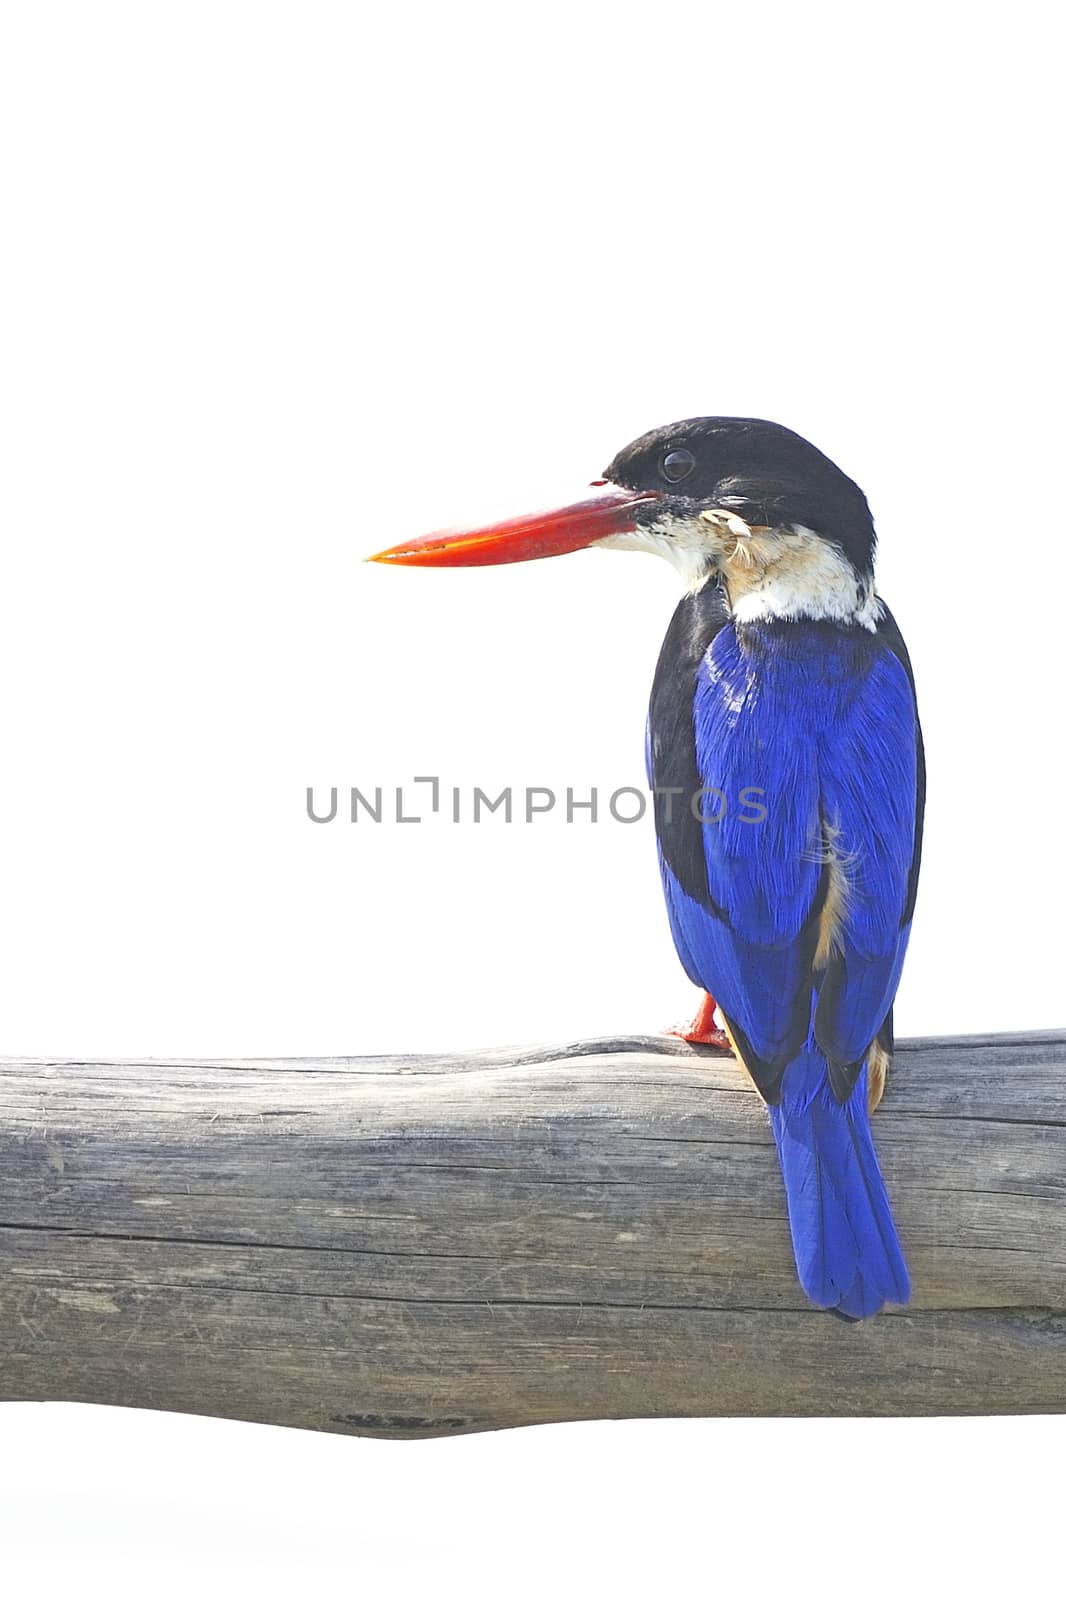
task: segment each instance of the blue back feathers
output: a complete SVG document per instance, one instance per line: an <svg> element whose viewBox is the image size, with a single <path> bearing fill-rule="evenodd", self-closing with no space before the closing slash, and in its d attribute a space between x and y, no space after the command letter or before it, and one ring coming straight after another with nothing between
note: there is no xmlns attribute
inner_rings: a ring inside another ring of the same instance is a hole
<svg viewBox="0 0 1066 1600"><path fill-rule="evenodd" d="M918 729L913 690L905 664L886 640L859 627L790 621L722 627L711 640L695 679L693 712L696 764L701 782L725 797L724 807L709 799L705 815L722 814L702 827L707 869L707 898L688 894L662 856L667 905L675 941L689 976L714 994L769 1105L784 1177L799 1278L811 1300L857 1318L874 1314L885 1300L906 1301L910 1287L870 1136L864 1059L891 1009L906 949L908 890L916 842ZM829 948L817 948L831 852L836 862L835 936ZM765 819L755 822L739 797L758 790Z"/></svg>

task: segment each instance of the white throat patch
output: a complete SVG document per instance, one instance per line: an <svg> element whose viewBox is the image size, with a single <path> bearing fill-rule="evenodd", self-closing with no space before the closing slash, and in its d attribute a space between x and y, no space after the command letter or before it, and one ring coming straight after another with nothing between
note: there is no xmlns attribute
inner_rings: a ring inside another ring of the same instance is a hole
<svg viewBox="0 0 1066 1600"><path fill-rule="evenodd" d="M612 535L599 541L599 548L646 551L669 561L681 575L687 591L693 592L701 588L715 570L717 558L715 550L698 519L679 519L664 517L624 533Z"/></svg>

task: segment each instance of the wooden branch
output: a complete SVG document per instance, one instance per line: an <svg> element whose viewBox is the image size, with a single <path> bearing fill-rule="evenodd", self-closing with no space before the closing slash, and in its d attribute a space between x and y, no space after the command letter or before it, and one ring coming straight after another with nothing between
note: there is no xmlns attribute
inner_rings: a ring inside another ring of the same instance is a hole
<svg viewBox="0 0 1066 1600"><path fill-rule="evenodd" d="M635 1038L465 1056L224 1062L0 1062L0 1399L85 1401L195 1412L351 1433L417 1437L564 1419L645 1416L982 1413L1066 1411L1066 1033L903 1042L875 1132L915 1285L912 1304L857 1326L810 1308L795 1282L780 1181L764 1110L731 1059L663 1038Z"/></svg>

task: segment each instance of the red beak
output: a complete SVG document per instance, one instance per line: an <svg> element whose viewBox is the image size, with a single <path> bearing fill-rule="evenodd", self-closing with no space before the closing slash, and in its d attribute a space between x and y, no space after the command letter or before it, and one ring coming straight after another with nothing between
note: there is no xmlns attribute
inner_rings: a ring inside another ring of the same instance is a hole
<svg viewBox="0 0 1066 1600"><path fill-rule="evenodd" d="M471 530L442 531L408 541L368 557L373 562L439 567L479 566L519 562L564 554L587 546L612 535L631 531L636 527L635 508L659 500L658 493L631 491L608 483L596 484L600 491L596 496L560 508L531 514Z"/></svg>

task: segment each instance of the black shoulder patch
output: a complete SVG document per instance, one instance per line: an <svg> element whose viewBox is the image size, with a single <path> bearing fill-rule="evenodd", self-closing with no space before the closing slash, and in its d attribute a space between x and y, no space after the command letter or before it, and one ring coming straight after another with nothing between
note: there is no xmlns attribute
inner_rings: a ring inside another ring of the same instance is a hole
<svg viewBox="0 0 1066 1600"><path fill-rule="evenodd" d="M655 827L665 860L686 895L714 911L708 887L702 823L692 814L691 799L702 787L697 767L693 710L698 668L713 638L729 620L726 603L716 580L711 578L698 592L685 596L676 609L661 649L651 692L648 727L649 781L656 792L654 802Z"/></svg>

